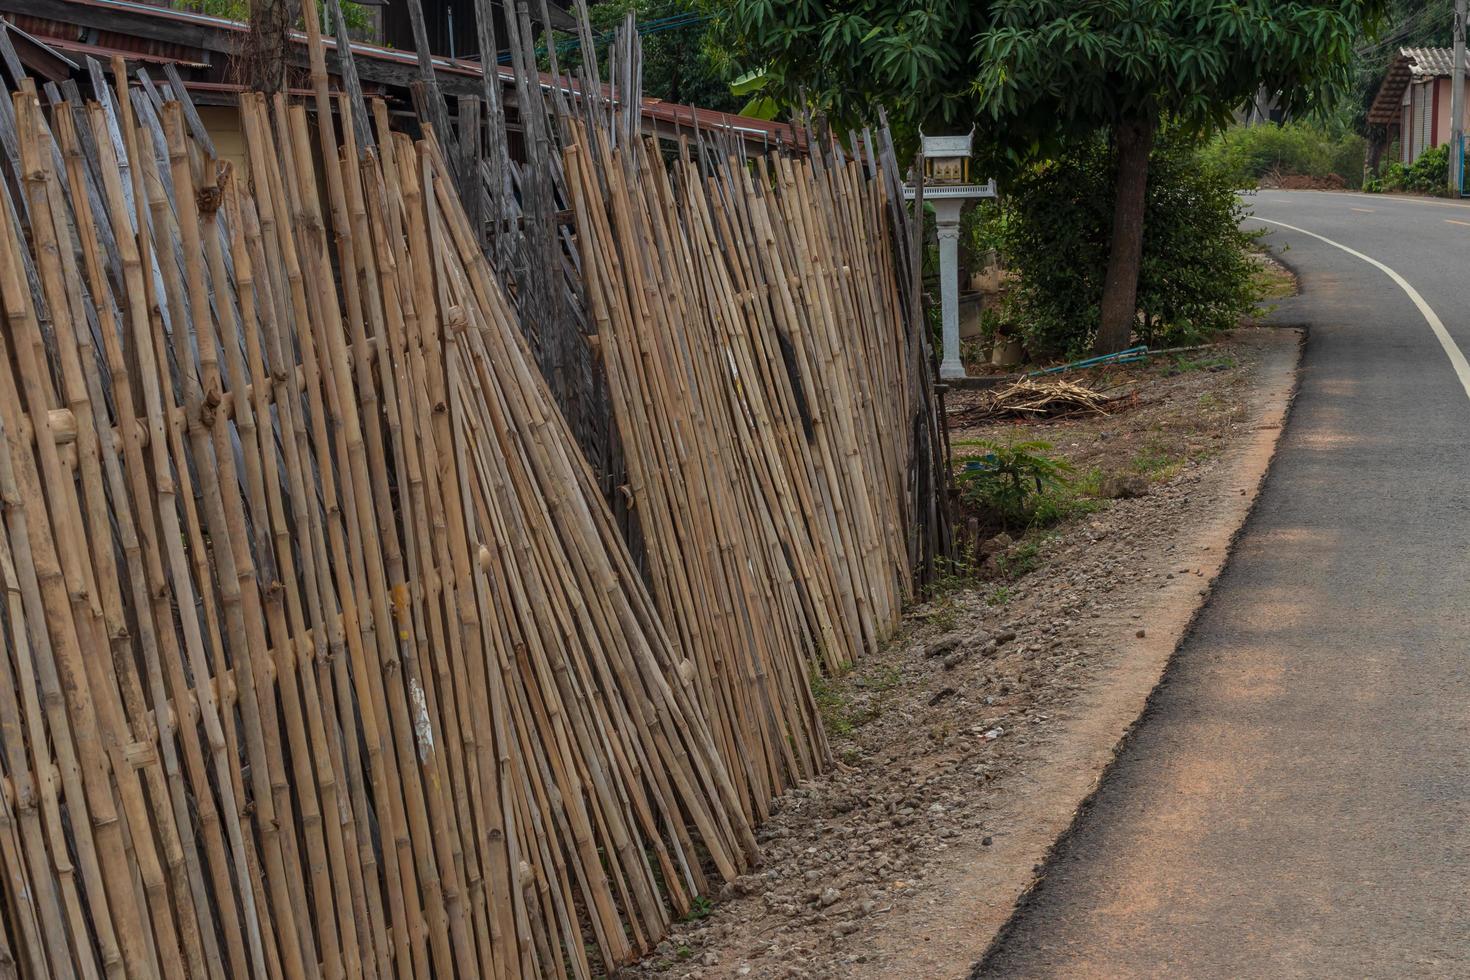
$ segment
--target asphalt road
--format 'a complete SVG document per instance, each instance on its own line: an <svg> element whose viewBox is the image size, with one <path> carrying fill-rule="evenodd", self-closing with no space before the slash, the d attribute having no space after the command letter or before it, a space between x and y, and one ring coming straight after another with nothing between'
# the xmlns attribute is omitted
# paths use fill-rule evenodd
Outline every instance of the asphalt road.
<svg viewBox="0 0 1470 980"><path fill-rule="evenodd" d="M1283 303L1277 318L1310 324L1299 394L1273 467L1231 561L1133 737L1035 891L974 977L1470 977L1470 396L1447 348L1470 350L1470 205L1350 194L1264 191L1250 200L1255 215L1327 237L1387 266L1421 295L1429 316L1384 269L1301 232L1277 228L1268 240L1301 275L1303 295ZM1437 315L1446 343L1430 326Z"/></svg>

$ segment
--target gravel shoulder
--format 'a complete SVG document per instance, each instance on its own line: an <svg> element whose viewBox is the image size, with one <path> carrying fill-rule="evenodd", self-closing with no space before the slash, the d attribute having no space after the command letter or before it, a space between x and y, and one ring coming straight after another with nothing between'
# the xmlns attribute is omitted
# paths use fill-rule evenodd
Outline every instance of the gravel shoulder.
<svg viewBox="0 0 1470 980"><path fill-rule="evenodd" d="M978 543L974 558L936 598L911 610L901 635L842 679L818 683L816 691L840 763L835 772L787 794L758 834L764 858L759 869L735 882L624 976L645 978L806 977L942 978L963 976L986 949L1107 767L1120 740L1137 718L1222 567L1269 464L1294 389L1301 334L1293 329L1242 329L1208 350L1076 378L1120 397L1115 414L1026 423L974 421L979 393L960 393L950 406L957 457L974 441L1045 440L1070 461L1090 490L1055 527Z"/></svg>

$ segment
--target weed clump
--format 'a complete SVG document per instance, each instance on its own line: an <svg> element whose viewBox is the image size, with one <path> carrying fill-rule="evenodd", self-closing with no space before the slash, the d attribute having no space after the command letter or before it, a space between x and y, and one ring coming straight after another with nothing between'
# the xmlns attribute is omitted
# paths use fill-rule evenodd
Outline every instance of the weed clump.
<svg viewBox="0 0 1470 980"><path fill-rule="evenodd" d="M1052 453L1052 444L1042 441L999 443L988 439L956 444L979 447L984 455L967 460L957 479L960 500L984 525L1001 532L1052 526L1073 515L1096 508L1096 501L1089 499L1082 490L1094 474L1088 473L1084 481L1074 481L1072 464Z"/></svg>

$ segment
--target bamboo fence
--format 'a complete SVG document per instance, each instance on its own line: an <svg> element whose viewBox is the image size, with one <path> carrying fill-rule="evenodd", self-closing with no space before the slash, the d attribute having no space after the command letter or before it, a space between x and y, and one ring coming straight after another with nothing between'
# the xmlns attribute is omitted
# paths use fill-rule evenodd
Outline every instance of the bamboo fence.
<svg viewBox="0 0 1470 980"><path fill-rule="evenodd" d="M629 493L648 545L650 576L663 619L695 662L701 703L752 819L762 819L770 798L824 766L829 756L808 681L811 671L840 672L893 631L913 583L904 526L910 508L904 479L913 447L908 374L928 367L907 360L907 334L888 235L887 186L858 160L833 156L740 158L708 147L691 159L688 145L667 169L654 142L625 141L616 148L586 132L567 153L587 287L629 473Z"/></svg>
<svg viewBox="0 0 1470 980"><path fill-rule="evenodd" d="M749 866L755 841L698 700L694 672L664 628L465 216L436 145L378 129L375 152L363 152L344 101L342 137L323 127L324 164L301 105L242 98L248 171L234 174L191 135L196 119L169 87L129 87L118 63L115 89L96 71L91 102L58 97L47 112L29 87L0 104L4 209L0 223L0 485L6 657L0 659L0 866L4 911L0 962L26 976L587 976L647 951L696 897Z"/></svg>
<svg viewBox="0 0 1470 980"><path fill-rule="evenodd" d="M180 83L87 62L90 91L24 82L0 106L0 524L0 972L39 977L589 977L646 953L678 918L757 859L753 829L778 794L829 761L809 682L813 670L839 671L888 634L932 544L937 429L896 169L882 133L861 142L884 153L745 159L717 139L684 147L671 165L638 137L637 100L542 104L547 175L509 161L439 144L444 119L416 140L389 129L385 106L327 90L315 5L306 5L315 112L282 97L241 96L246 167L222 165ZM608 470L588 464L529 320L558 309L566 324L588 321L596 375L627 456L627 485L611 488L648 543L640 565L608 500ZM628 34L612 62L617 91L637 93L637 39ZM465 175L477 171L497 190L478 202ZM521 48L532 50L525 1L519 3ZM576 208L575 227L550 215L554 204Z"/></svg>

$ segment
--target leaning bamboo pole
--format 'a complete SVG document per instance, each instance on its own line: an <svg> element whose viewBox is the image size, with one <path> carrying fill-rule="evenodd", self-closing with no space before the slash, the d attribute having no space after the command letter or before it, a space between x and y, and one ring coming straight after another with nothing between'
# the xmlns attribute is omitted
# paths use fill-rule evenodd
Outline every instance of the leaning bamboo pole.
<svg viewBox="0 0 1470 980"><path fill-rule="evenodd" d="M566 157L585 281L629 474L628 492L649 546L649 577L662 614L693 661L701 702L751 818L760 819L770 798L826 765L827 749L808 683L810 670L840 671L888 637L914 587L904 526L914 506L902 477L915 452L908 406L890 396L929 368L913 358L886 238L889 186L880 171L841 154L745 160L716 148L682 146L674 164L665 166L658 145L582 129Z"/></svg>
<svg viewBox="0 0 1470 980"><path fill-rule="evenodd" d="M647 952L695 900L748 868L756 853L745 784L726 768L730 734L710 730L702 673L666 628L601 490L541 374L436 146L383 130L360 142L349 111L325 161L298 105L242 98L246 167L236 174L193 135L188 107L97 69L94 104L17 93L10 122L18 149L0 215L0 565L8 655L0 666L0 898L6 910L2 955L28 976L588 976ZM747 663L750 709L768 713L776 685ZM806 758L766 732L763 756ZM730 586L752 601L753 583L732 572Z"/></svg>
<svg viewBox="0 0 1470 980"><path fill-rule="evenodd" d="M386 107L330 94L314 7L307 13L316 126L286 97L241 96L244 167L223 166L175 76L166 87L88 62L93 103L69 83L0 100L0 625L8 652L0 661L0 962L25 976L588 977L648 952L678 919L756 860L754 828L780 793L830 761L810 676L844 669L891 632L932 539L908 531L935 477L926 453L939 445L912 295L897 288L915 251L902 234L891 155L744 158L717 134L682 143L672 164L637 138L638 44L625 37L612 67L621 109L527 89L538 167L512 161L492 107L491 166L479 166L478 141L446 155L434 130L417 142L388 128ZM590 351L557 348L551 383L534 319L594 327L601 388L587 388ZM606 455L589 464L577 442L613 423L628 473L611 509ZM485 229L460 203L467 176L491 181L492 263L484 257ZM529 4L514 13L517 79L531 86ZM588 393L569 422L557 405L571 370ZM630 512L647 546L636 561L625 539ZM523 241L512 197L531 190Z"/></svg>

